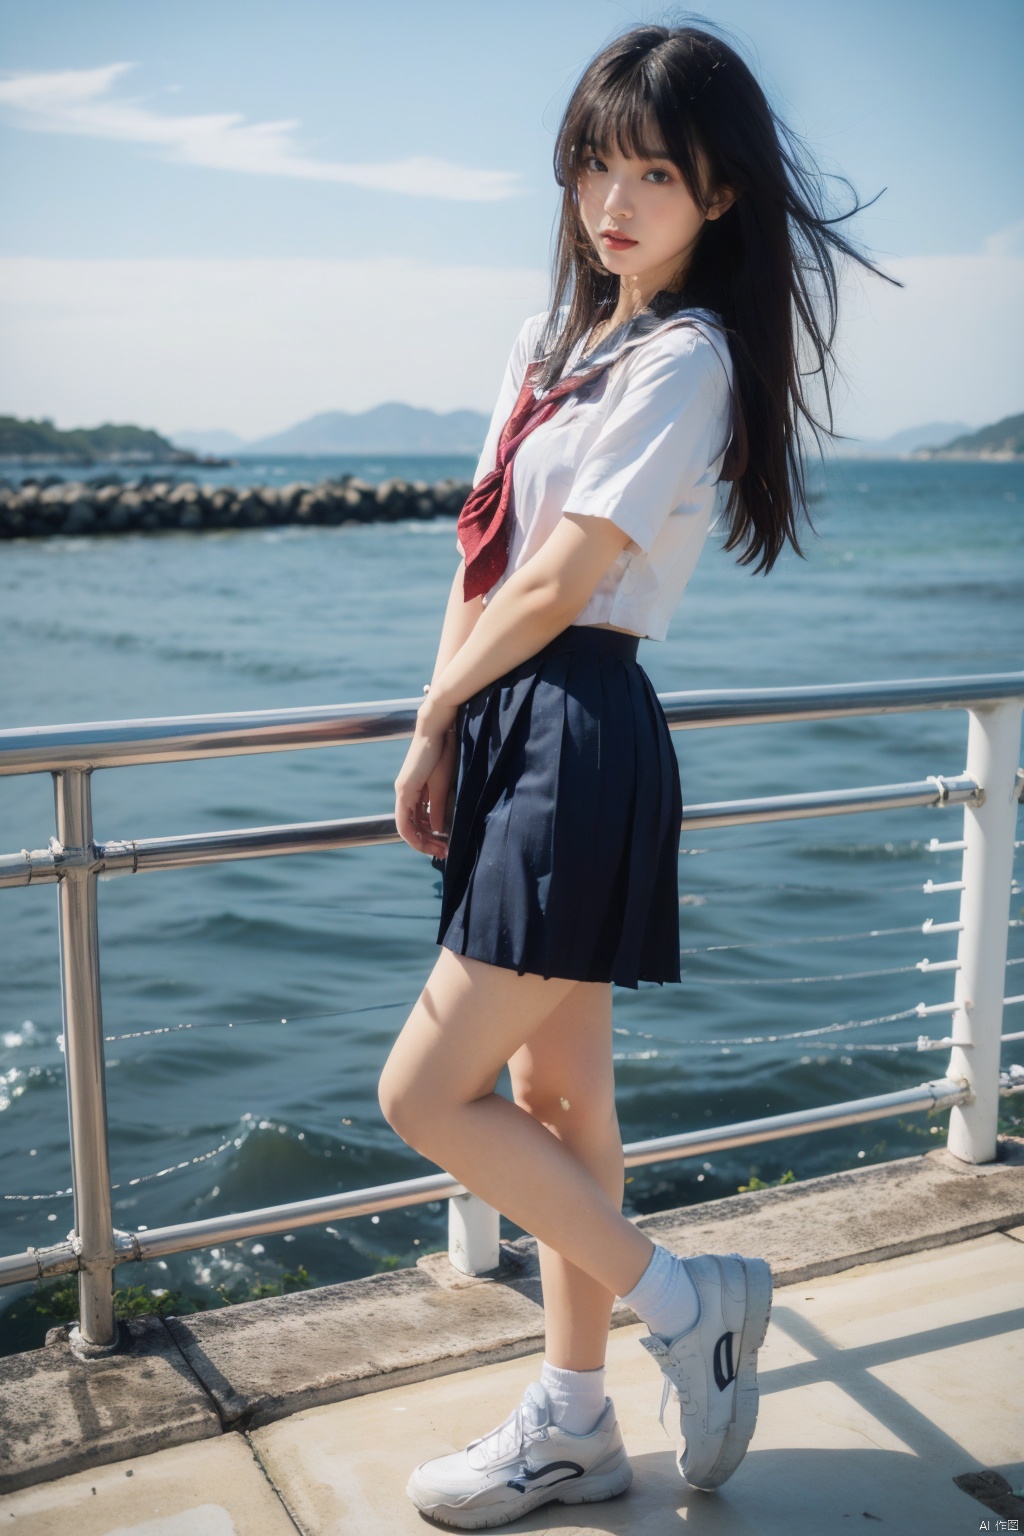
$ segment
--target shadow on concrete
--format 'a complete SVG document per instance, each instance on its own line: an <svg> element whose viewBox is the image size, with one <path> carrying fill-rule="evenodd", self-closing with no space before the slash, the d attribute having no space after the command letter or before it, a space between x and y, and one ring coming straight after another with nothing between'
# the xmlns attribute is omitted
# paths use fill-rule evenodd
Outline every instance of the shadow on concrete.
<svg viewBox="0 0 1024 1536"><path fill-rule="evenodd" d="M810 1449L750 1450L736 1474L720 1489L707 1492L689 1487L679 1476L672 1451L633 1455L634 1481L629 1490L614 1500L583 1506L548 1504L511 1527L525 1536L552 1531L594 1532L615 1536L670 1536L671 1531L692 1532L696 1536L832 1536L851 1531L896 1530L903 1536L954 1536L977 1531L986 1511L979 1502L914 1454L874 1449ZM423 1533L439 1527L420 1516Z"/></svg>
<svg viewBox="0 0 1024 1536"><path fill-rule="evenodd" d="M771 1322L815 1358L773 1369L759 1366L758 1383L762 1396L826 1381L834 1382L876 1420L885 1425L919 1457L939 1461L957 1469L974 1458L901 1395L872 1373L878 1367L1024 1331L1024 1308L993 1314L889 1340L851 1347L838 1347L803 1316L785 1305L775 1305Z"/></svg>

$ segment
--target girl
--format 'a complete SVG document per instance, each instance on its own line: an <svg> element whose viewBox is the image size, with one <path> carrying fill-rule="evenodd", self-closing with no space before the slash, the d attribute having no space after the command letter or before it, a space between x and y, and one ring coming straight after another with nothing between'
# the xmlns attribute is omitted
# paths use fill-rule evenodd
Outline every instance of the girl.
<svg viewBox="0 0 1024 1536"><path fill-rule="evenodd" d="M407 1143L538 1239L547 1335L543 1372L505 1422L461 1452L427 1461L413 1472L408 1492L423 1513L464 1530L502 1525L549 1501L594 1502L624 1491L632 1475L603 1375L609 1320L616 1295L649 1327L644 1344L679 1398L681 1476L702 1490L719 1487L739 1465L753 1433L758 1405L756 1358L768 1324L772 1284L766 1261L736 1254L675 1257L622 1215L623 1161L614 1100L611 985L680 982L677 862L682 806L678 766L665 715L637 655L640 638L661 640L705 542L719 480L729 481L727 548L767 574L788 540L800 555L795 516L807 508L795 429L799 412L819 429L802 396L794 333L801 327L823 376L837 321L833 246L877 271L830 227L754 76L731 46L697 27L641 26L618 38L591 62L574 90L557 137L554 170L564 192L551 311L527 319L514 346L470 496L459 519L456 570L431 680L395 790L399 834L444 872L438 960L386 1063L379 1087L384 1116ZM816 316L807 274L821 279L831 323L826 337ZM507 1062L514 1102L494 1091Z"/></svg>

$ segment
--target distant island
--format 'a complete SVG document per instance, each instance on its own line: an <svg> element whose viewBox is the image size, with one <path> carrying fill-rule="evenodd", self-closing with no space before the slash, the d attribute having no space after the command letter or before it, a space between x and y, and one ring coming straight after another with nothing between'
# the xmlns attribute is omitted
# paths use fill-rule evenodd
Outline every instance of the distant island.
<svg viewBox="0 0 1024 1536"><path fill-rule="evenodd" d="M285 457L380 456L461 456L477 458L490 421L486 414L471 410L441 412L389 401L363 412L329 411L312 416L279 433L248 440L230 432L210 429L175 432L170 438L139 426L107 424L91 429L58 430L49 419L38 421L0 415L0 464L47 465L202 465L221 468L240 458L268 455ZM1024 458L1024 415L1018 414L975 430L963 422L933 422L902 430L883 440L839 439L825 449L837 458L1007 460Z"/></svg>
<svg viewBox="0 0 1024 1536"><path fill-rule="evenodd" d="M223 431L182 431L174 434L175 440L185 448L245 455L321 456L378 454L403 455L480 455L489 422L488 415L469 409L443 413L398 402L388 402L362 412L331 411L317 414L279 433L248 441Z"/></svg>
<svg viewBox="0 0 1024 1536"><path fill-rule="evenodd" d="M174 441L183 448L246 457L268 454L287 456L380 455L479 455L490 420L485 414L469 410L442 413L393 401L359 413L336 411L317 414L282 432L252 440L218 429L174 432ZM881 440L850 439L834 441L829 451L839 458L1014 458L1024 455L1024 418L1016 416L977 430L962 421L934 421L907 428Z"/></svg>
<svg viewBox="0 0 1024 1536"><path fill-rule="evenodd" d="M186 464L223 468L227 460L200 456L190 449L179 448L155 431L131 425L106 424L90 429L60 430L48 419L37 420L0 416L0 463L87 466L100 463L119 463L141 465Z"/></svg>
<svg viewBox="0 0 1024 1536"><path fill-rule="evenodd" d="M907 458L919 449L941 443L974 430L963 421L933 421L904 429L883 439L840 439L831 444L830 451L840 458Z"/></svg>
<svg viewBox="0 0 1024 1536"><path fill-rule="evenodd" d="M911 456L924 459L982 459L1004 461L1024 458L1024 413L1001 419L998 423L959 436L939 447L922 447Z"/></svg>

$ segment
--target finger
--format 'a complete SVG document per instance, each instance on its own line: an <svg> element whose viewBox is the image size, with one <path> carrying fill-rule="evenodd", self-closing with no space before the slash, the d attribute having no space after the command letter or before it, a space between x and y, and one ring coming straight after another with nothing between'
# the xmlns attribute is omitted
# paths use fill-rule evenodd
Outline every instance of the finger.
<svg viewBox="0 0 1024 1536"><path fill-rule="evenodd" d="M424 851L437 854L444 857L447 851L447 841L439 835L438 829L432 826L429 818L421 828Z"/></svg>
<svg viewBox="0 0 1024 1536"><path fill-rule="evenodd" d="M432 827L425 801L421 805L421 820L418 827L421 850L428 854L437 854L444 858L447 851L447 843L440 838Z"/></svg>
<svg viewBox="0 0 1024 1536"><path fill-rule="evenodd" d="M401 837L412 847L419 850L420 846L420 838L416 822L414 808L406 801L400 798L396 801L395 814L396 829Z"/></svg>
<svg viewBox="0 0 1024 1536"><path fill-rule="evenodd" d="M428 826L424 825L422 802L399 802L396 806L396 827L403 839L417 851L426 854L437 854L444 857L447 851L447 845L433 835Z"/></svg>

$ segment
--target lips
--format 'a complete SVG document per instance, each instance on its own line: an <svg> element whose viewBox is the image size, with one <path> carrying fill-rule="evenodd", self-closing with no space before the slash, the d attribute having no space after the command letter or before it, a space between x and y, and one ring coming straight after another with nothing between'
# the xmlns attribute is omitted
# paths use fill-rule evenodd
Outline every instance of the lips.
<svg viewBox="0 0 1024 1536"><path fill-rule="evenodd" d="M601 232L600 238L609 248L617 250L624 250L636 245L637 241L613 231Z"/></svg>

